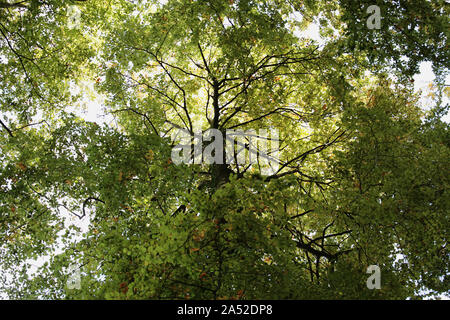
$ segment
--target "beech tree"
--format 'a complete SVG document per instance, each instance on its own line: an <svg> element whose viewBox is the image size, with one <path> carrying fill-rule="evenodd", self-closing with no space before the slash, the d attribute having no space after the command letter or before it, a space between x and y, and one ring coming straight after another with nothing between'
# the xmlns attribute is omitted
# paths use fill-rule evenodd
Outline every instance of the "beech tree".
<svg viewBox="0 0 450 320"><path fill-rule="evenodd" d="M445 293L449 290L449 137L448 124L440 119L447 113L445 76L448 71L448 5L443 1L270 1L266 0L192 1L36 1L0 2L1 153L0 186L1 291L10 298L23 299L399 299ZM262 172L260 158L253 164L223 161L219 163L174 164L172 157L174 132L181 129L192 138L208 130L278 130L278 167L270 175ZM95 94L104 97L103 108L116 124L98 124L83 118L76 108L89 92L75 93L74 87L83 87L94 83ZM437 78L433 107L425 109L413 88L413 77L422 61L432 61ZM369 265L380 266L382 288L370 290L366 285ZM367 29L368 6L378 5L381 15L381 29ZM323 42L319 44L303 32L312 21L319 23ZM84 232L66 221L67 214L87 225ZM75 265L79 276L79 287L68 286ZM33 259L47 260L36 271L30 272ZM71 22L73 5L81 12L74 26ZM241 143L241 150L250 149L250 143ZM238 156L229 153L224 149L223 158Z"/></svg>

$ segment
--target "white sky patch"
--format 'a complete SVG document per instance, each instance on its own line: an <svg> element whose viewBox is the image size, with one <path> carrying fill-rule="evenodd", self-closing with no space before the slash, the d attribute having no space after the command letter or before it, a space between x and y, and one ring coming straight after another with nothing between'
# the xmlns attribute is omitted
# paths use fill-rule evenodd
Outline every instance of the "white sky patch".
<svg viewBox="0 0 450 320"><path fill-rule="evenodd" d="M320 35L320 28L318 24L314 23L310 23L305 31L299 31L293 32L296 36L314 40L315 41L316 41L321 45L325 43L323 39Z"/></svg>
<svg viewBox="0 0 450 320"><path fill-rule="evenodd" d="M431 91L430 87L435 79L435 75L433 71L431 62L422 62L420 65L420 73L414 76L414 90L417 92L421 92L421 99L420 101L423 107L426 109L433 103L429 95ZM450 114L447 114L441 119L447 123L450 123ZM448 75L445 80L445 83L448 85L450 82L450 75ZM444 104L450 102L448 97L444 97L443 102Z"/></svg>

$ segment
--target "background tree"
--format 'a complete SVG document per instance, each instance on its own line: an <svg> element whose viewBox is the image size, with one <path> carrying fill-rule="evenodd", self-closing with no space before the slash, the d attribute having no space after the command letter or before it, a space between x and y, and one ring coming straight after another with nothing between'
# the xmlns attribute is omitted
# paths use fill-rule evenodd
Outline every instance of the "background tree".
<svg viewBox="0 0 450 320"><path fill-rule="evenodd" d="M423 48L416 52L400 46L405 37L395 34L385 44L380 37L390 31L389 20L402 24L418 9L400 2L401 12L389 14L395 7L380 2L386 9L381 31L364 30L366 16L352 4L343 1L296 4L288 1L198 1L136 2L116 0L106 3L86 1L82 7L82 28L70 32L61 24L67 20L55 13L66 8L55 1L53 14L43 16L46 6L29 3L26 8L1 6L6 18L15 9L31 19L26 29L37 23L65 53L52 60L22 57L31 46L18 40L12 44L5 32L3 52L10 56L4 70L13 77L6 83L5 95L32 97L31 110L47 111L42 117L52 123L24 131L3 122L1 182L2 196L2 268L17 275L2 288L9 296L18 298L207 299L402 298L424 295L423 287L439 293L448 291L448 155L448 126L439 120L446 107L441 104L426 119L409 80L420 60L432 60L441 75L449 68L442 46L445 41L445 5L438 1L426 4L430 16L419 20L420 29L407 33L421 38ZM279 169L271 175L262 175L259 167L246 164L175 165L170 158L174 144L169 135L180 127L193 137L197 130L260 129L278 128L280 135ZM99 126L71 114L64 104L72 100L68 86L59 84L66 77L79 84L85 77L95 78L96 89L105 96L105 109L117 119L117 127ZM321 12L325 44L321 46L298 35L298 31ZM65 227L61 208L82 219L89 219L89 231L74 242L74 228ZM366 289L366 267L376 263L382 270L382 290ZM76 262L81 266L81 290L67 290L68 266ZM27 258L48 254L51 258L33 278L27 274ZM75 72L69 73L56 68L73 60ZM19 82L32 83L19 94L15 92ZM61 107L43 101L63 97ZM53 78L44 77L35 63L49 71ZM44 79L39 92L30 79ZM361 45L364 32L370 33L369 44ZM411 59L406 68L402 63L403 55ZM397 72L398 78L389 77L386 70ZM427 28L428 17L438 19ZM32 43L40 43L39 37L30 36ZM379 51L378 44L392 49ZM356 14L360 20L349 19Z"/></svg>

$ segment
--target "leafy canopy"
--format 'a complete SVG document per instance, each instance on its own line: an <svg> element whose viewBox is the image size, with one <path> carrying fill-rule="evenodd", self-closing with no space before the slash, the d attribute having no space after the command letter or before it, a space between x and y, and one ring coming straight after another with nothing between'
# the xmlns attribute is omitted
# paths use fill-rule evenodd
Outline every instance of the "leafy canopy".
<svg viewBox="0 0 450 320"><path fill-rule="evenodd" d="M444 76L448 70L448 5L443 1L267 1L263 0L163 1L32 1L0 1L0 133L0 221L2 292L12 298L123 299L294 299L326 298L405 299L449 290L449 193L449 130L440 117L446 113ZM262 175L258 165L234 164L175 165L171 160L172 134L178 127L193 135L199 130L257 130L275 128L279 131L279 167L272 175ZM431 61L440 81L434 107L426 113L413 89L411 78L421 61ZM100 124L83 119L77 106L84 103L90 87L104 98L103 109L114 122ZM375 3L381 8L382 24L379 30L366 29L367 7ZM380 291L366 288L367 266L379 265L383 283ZM313 20L321 24L322 45L302 33ZM80 290L67 287L72 265L78 265L81 276ZM71 4L82 12L76 26L71 25ZM33 273L30 260L42 257L47 261ZM88 230L82 231L67 221L67 215L82 222Z"/></svg>

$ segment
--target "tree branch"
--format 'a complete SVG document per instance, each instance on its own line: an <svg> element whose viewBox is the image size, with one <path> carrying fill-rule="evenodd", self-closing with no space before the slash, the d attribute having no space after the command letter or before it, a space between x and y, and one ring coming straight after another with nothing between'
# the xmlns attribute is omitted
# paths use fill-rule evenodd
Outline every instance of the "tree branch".
<svg viewBox="0 0 450 320"><path fill-rule="evenodd" d="M11 137L14 137L14 135L13 135L11 130L4 124L2 120L0 120L0 123L2 126L8 133Z"/></svg>

